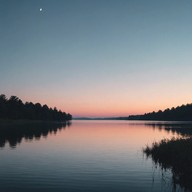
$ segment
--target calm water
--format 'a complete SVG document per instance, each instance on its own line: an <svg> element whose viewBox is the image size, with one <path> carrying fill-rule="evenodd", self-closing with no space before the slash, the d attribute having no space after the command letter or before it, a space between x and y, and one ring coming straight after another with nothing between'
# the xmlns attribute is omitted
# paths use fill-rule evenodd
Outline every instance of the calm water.
<svg viewBox="0 0 192 192"><path fill-rule="evenodd" d="M170 131L169 126L164 129L164 125L157 124L153 125L147 122L127 121L73 121L72 124L66 125L52 124L54 125L44 124L33 124L1 125L0 134L0 192L26 192L34 191L41 192L45 191L68 192L103 192L152 191L160 192L165 191L171 191L173 187L171 180L171 174L168 170L163 177L160 168L156 168L151 159L147 159L143 154L142 149L148 144L166 138L178 137L179 133ZM172 129L178 125L171 125Z"/></svg>

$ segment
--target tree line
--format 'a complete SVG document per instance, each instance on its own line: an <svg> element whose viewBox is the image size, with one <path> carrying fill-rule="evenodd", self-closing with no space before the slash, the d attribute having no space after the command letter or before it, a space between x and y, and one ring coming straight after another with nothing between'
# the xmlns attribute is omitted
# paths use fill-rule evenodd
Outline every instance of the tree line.
<svg viewBox="0 0 192 192"><path fill-rule="evenodd" d="M130 120L156 120L173 121L192 121L192 104L188 104L180 106L179 106L175 108L174 107L170 109L168 108L164 110L165 111L160 110L157 112L146 113L143 115L133 115L128 117L127 119Z"/></svg>
<svg viewBox="0 0 192 192"><path fill-rule="evenodd" d="M20 99L16 96L12 96L9 98L8 98L3 94L1 94L0 97L0 119L10 119L17 120L21 119L30 120L36 120L55 121L68 121L72 119L72 115L68 113L63 112L55 107L54 108L50 108L46 105L42 105L39 103L35 103L29 102L23 103L21 99Z"/></svg>

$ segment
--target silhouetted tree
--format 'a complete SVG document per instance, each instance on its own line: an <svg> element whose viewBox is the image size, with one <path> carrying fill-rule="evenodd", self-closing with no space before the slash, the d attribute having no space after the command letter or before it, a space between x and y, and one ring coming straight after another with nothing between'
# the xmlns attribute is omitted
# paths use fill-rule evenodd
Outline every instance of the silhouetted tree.
<svg viewBox="0 0 192 192"><path fill-rule="evenodd" d="M0 97L0 118L6 118L7 112L7 105L6 107L7 103L7 99L5 95L3 94L1 94Z"/></svg>
<svg viewBox="0 0 192 192"><path fill-rule="evenodd" d="M70 114L66 114L66 113L61 111L61 110L58 111L56 107L54 109L50 108L46 105L43 105L43 106L39 103L34 104L31 102L26 102L25 104L16 96L11 96L8 100L5 95L1 94L0 97L0 119L21 119L36 120L40 120L59 121L68 121L72 119L72 115Z"/></svg>
<svg viewBox="0 0 192 192"><path fill-rule="evenodd" d="M179 106L175 108L174 107L170 109L169 108L164 110L164 111L159 110L158 112L146 113L144 115L140 115L130 116L126 119L133 120L156 120L173 121L192 121L192 104L189 104L185 105Z"/></svg>

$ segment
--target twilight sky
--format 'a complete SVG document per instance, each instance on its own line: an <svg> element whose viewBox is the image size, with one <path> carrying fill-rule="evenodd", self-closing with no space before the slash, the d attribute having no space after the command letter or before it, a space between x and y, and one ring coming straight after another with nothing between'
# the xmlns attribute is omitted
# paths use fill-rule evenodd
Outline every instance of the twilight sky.
<svg viewBox="0 0 192 192"><path fill-rule="evenodd" d="M87 116L91 117L112 116L124 116L143 113L189 103L192 102L192 0L186 0L61 0L0 0L0 94L15 95L25 101L39 102L62 110L70 113L74 116Z"/></svg>

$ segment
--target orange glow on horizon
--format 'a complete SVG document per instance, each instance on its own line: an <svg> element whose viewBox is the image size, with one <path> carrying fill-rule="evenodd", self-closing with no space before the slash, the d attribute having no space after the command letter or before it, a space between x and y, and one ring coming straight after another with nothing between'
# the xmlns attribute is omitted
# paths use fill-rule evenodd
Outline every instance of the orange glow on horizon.
<svg viewBox="0 0 192 192"><path fill-rule="evenodd" d="M111 97L107 98L93 97L90 101L90 98L80 98L72 97L74 98L69 98L60 94L46 94L42 93L35 97L25 93L21 93L25 96L18 96L23 102L27 102L25 101L36 103L41 103L42 105L46 104L50 107L56 107L57 109L73 115L73 117L118 117L122 116L137 115L152 112L152 111L165 110L166 108L170 108L180 106L180 105L190 103L190 96L186 98L183 97L178 100L178 98L169 99L161 100L152 99L148 98L144 100L139 99L138 95L135 99L131 98L124 97L120 100L115 100Z"/></svg>

